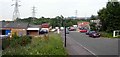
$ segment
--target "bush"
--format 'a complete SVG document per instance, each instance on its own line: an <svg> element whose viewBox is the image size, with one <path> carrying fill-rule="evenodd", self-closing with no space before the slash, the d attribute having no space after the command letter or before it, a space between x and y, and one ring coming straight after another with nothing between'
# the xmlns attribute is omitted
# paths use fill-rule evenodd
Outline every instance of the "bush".
<svg viewBox="0 0 120 57"><path fill-rule="evenodd" d="M5 38L3 39L2 40L2 50L3 50L8 47L9 47L10 41L11 40Z"/></svg>
<svg viewBox="0 0 120 57"><path fill-rule="evenodd" d="M120 36L117 37L120 38Z"/></svg>
<svg viewBox="0 0 120 57"><path fill-rule="evenodd" d="M21 39L21 41L19 42L21 46L29 44L31 41L32 37L28 36L22 36Z"/></svg>
<svg viewBox="0 0 120 57"><path fill-rule="evenodd" d="M30 43L31 43L31 41L32 37L30 36L21 36L21 37L14 35L11 40L7 39L3 39L2 41L3 43L2 44L2 48L3 50L8 47L12 47L12 48L20 46L24 46Z"/></svg>
<svg viewBox="0 0 120 57"><path fill-rule="evenodd" d="M116 37L114 38L120 38L120 36Z"/></svg>
<svg viewBox="0 0 120 57"><path fill-rule="evenodd" d="M100 32L101 36L104 37L112 38L112 36L113 38L112 33Z"/></svg>

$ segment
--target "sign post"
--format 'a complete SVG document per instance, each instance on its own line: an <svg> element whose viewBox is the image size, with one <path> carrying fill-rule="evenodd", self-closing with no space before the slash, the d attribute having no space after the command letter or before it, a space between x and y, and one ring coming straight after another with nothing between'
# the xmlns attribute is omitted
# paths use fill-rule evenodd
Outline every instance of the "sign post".
<svg viewBox="0 0 120 57"><path fill-rule="evenodd" d="M64 22L65 26L65 31L64 29L65 35L65 40L64 45L66 48L66 18L65 20L65 24Z"/></svg>

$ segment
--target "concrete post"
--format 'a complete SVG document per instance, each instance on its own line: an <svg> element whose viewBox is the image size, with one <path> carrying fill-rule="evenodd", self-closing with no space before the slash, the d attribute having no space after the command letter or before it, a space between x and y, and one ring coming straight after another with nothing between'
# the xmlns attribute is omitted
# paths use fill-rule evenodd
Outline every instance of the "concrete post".
<svg viewBox="0 0 120 57"><path fill-rule="evenodd" d="M113 31L113 37L116 37L115 34L116 31Z"/></svg>
<svg viewBox="0 0 120 57"><path fill-rule="evenodd" d="M57 31L58 35L60 33L59 29L58 27Z"/></svg>

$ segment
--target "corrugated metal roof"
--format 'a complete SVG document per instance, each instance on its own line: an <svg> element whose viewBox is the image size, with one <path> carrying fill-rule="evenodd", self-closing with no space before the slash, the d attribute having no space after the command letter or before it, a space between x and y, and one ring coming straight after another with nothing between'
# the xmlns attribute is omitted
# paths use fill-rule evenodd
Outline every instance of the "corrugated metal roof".
<svg viewBox="0 0 120 57"><path fill-rule="evenodd" d="M39 30L39 28L29 28L26 30Z"/></svg>

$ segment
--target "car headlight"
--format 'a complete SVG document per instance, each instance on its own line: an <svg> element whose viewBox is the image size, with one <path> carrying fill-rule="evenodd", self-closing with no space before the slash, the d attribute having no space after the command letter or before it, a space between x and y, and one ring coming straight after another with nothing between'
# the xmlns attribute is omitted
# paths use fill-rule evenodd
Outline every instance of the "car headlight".
<svg viewBox="0 0 120 57"><path fill-rule="evenodd" d="M95 36L96 36L96 34L92 34Z"/></svg>

